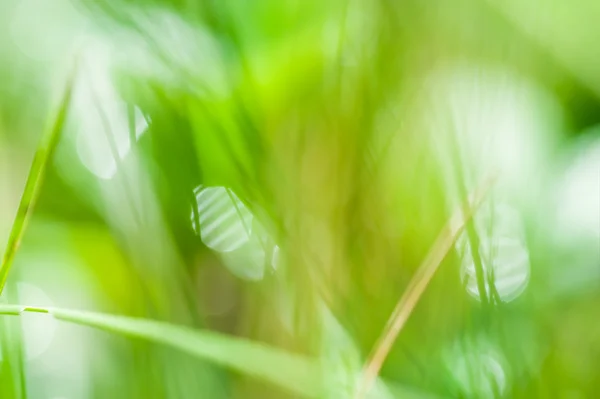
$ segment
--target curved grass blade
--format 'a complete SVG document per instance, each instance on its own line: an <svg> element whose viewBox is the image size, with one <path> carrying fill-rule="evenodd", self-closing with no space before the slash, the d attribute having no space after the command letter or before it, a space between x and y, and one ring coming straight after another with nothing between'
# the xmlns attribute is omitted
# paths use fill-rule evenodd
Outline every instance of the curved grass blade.
<svg viewBox="0 0 600 399"><path fill-rule="evenodd" d="M74 69L69 78L55 117L49 128L43 135L34 157L16 215L11 230L7 245L0 264L0 295L5 285L15 254L18 249L26 227L31 216L38 197L48 163L51 158L64 126L72 94L73 87L76 74L76 69Z"/></svg>
<svg viewBox="0 0 600 399"><path fill-rule="evenodd" d="M23 312L47 313L60 320L103 330L168 346L197 357L231 369L269 382L306 397L317 397L320 390L320 383L317 363L306 357L289 353L277 348L256 342L204 330L197 330L186 327L153 320L66 309L33 307L17 305L0 305L0 314L11 315L19 315Z"/></svg>

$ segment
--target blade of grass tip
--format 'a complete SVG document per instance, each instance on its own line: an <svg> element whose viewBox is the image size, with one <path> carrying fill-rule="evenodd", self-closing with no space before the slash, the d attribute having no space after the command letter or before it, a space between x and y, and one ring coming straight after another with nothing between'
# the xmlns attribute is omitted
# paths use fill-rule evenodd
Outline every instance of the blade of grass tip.
<svg viewBox="0 0 600 399"><path fill-rule="evenodd" d="M382 334L376 344L366 364L355 398L362 399L366 397L398 335L437 269L474 213L484 200L495 181L495 175L485 181L471 196L466 202L450 219L438 236L424 260L419 267L396 306Z"/></svg>
<svg viewBox="0 0 600 399"><path fill-rule="evenodd" d="M6 283L7 278L15 256L39 195L40 190L48 163L53 153L66 120L67 113L71 99L77 68L75 67L69 77L54 120L42 136L40 143L36 151L26 182L5 250L0 265L0 295Z"/></svg>
<svg viewBox="0 0 600 399"><path fill-rule="evenodd" d="M0 305L0 314L17 315L26 312L49 313L59 320L96 328L106 331L165 345L191 355L274 384L300 395L313 398L318 396L320 389L320 377L317 362L305 356L288 353L281 349L244 339L204 330L197 330L190 328L153 320L66 309L31 307L19 305Z"/></svg>

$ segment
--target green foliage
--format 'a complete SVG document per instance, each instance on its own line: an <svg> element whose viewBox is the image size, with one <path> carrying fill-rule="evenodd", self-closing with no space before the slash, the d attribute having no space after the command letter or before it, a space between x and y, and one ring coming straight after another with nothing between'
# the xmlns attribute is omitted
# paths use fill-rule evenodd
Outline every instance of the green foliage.
<svg viewBox="0 0 600 399"><path fill-rule="evenodd" d="M168 346L232 369L265 380L306 396L314 397L319 389L318 370L310 360L301 356L288 354L279 350L257 343L206 331L197 331L187 328L156 321L65 309L32 307L17 305L0 305L0 314L9 315L19 315L24 312L48 313L59 320L96 328L110 332L150 341Z"/></svg>
<svg viewBox="0 0 600 399"><path fill-rule="evenodd" d="M0 239L7 242L0 267L0 398L349 398L471 398L594 397L599 387L594 374L600 365L600 330L596 315L600 277L598 157L598 53L593 51L598 7L591 1L549 5L539 0L490 1L268 0L149 0L145 1L7 0L0 4ZM401 296L417 285L424 292L399 312L407 316L364 397L356 392L368 362ZM490 174L497 173L497 181L460 237L437 252L436 239L457 227L450 217ZM18 291L23 282L36 288L38 296ZM31 355L32 342L47 345L39 355Z"/></svg>

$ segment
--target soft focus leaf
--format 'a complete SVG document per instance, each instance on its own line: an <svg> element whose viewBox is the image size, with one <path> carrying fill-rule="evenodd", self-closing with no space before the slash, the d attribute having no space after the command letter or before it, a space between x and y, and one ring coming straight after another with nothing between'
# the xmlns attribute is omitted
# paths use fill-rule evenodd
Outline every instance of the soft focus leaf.
<svg viewBox="0 0 600 399"><path fill-rule="evenodd" d="M151 320L64 309L31 307L18 305L0 305L0 314L18 315L24 312L48 313L58 319L160 344L180 350L193 356L199 357L239 372L276 384L294 392L313 397L319 388L318 370L313 362L303 356L290 354L275 348L241 339L207 331L194 330L189 328Z"/></svg>

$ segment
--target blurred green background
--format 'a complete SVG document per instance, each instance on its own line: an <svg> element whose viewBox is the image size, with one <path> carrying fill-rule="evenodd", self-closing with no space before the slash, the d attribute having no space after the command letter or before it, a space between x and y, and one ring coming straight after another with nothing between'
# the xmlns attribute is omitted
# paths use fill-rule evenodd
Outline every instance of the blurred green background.
<svg viewBox="0 0 600 399"><path fill-rule="evenodd" d="M555 2L535 0L330 0L145 0L3 0L0 4L0 241L7 252L28 177L42 176L39 194L28 209L30 218L13 261L1 265L9 273L0 306L0 398L355 398L362 370L397 303L450 216L491 173L499 178L427 287L384 363L369 398L597 398L600 384L600 100L599 5L590 0ZM70 319L99 329L64 322L71 316L14 312L12 304L88 311L132 317L86 322L80 313ZM39 148L44 132L56 132L57 147ZM31 166L36 150L48 159L41 169ZM54 124L61 106L66 110L65 124Z"/></svg>

